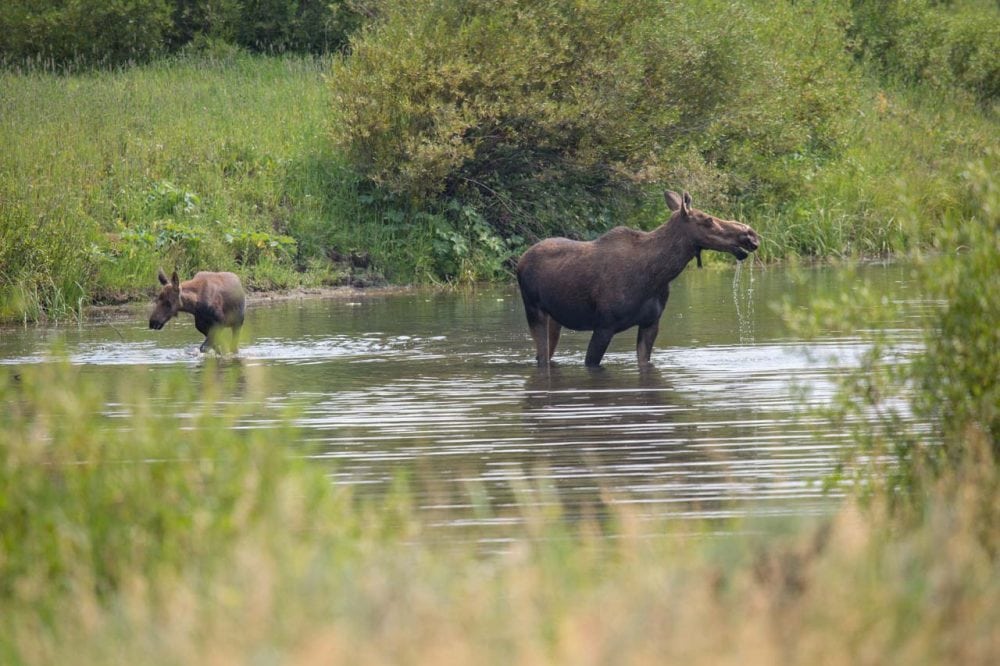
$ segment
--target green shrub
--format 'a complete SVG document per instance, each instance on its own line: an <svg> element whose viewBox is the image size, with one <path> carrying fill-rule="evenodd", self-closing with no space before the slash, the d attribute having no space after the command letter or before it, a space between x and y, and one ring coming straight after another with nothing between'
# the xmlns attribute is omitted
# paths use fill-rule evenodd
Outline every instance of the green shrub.
<svg viewBox="0 0 1000 666"><path fill-rule="evenodd" d="M963 175L974 214L966 220L944 219L934 234L933 245L940 254L928 260L923 276L926 292L938 305L925 339L926 351L914 366L913 375L920 388L917 404L921 411L933 418L945 440L959 445L972 432L980 432L992 443L994 460L1000 461L1000 311L1000 180L1000 152L993 150L983 159L971 164ZM952 450L952 456L960 456L967 452Z"/></svg>
<svg viewBox="0 0 1000 666"><path fill-rule="evenodd" d="M841 473L852 477L855 485L882 500L905 510L919 508L930 487L943 478L961 484L970 471L987 464L982 476L988 487L969 489L988 500L981 508L995 524L997 469L1000 457L1000 282L996 279L1000 268L1000 184L996 177L1000 156L994 151L967 166L962 179L969 215L948 212L936 218L931 243L935 251L916 257L912 277L917 298L929 305L920 320L923 348L902 363L898 346L886 331L913 314L913 301L888 302L875 297L859 279L844 279L843 292L836 300L818 300L803 327L801 314L787 313L803 333L822 330L862 331L869 346L860 359L860 367L847 374L826 413L851 436L852 446L846 450ZM924 211L910 198L897 202L902 226L925 225Z"/></svg>
<svg viewBox="0 0 1000 666"><path fill-rule="evenodd" d="M0 5L0 63L18 66L35 63L51 68L102 66L117 66L138 62L191 45L198 49L222 43L235 44L254 51L279 53L287 51L321 53L342 49L350 33L358 28L363 17L349 0L114 0L8 0Z"/></svg>
<svg viewBox="0 0 1000 666"><path fill-rule="evenodd" d="M7 0L0 9L0 58L16 65L30 59L57 66L76 63L110 65L146 60L163 51L171 23L171 0L118 0L114 3L103 0Z"/></svg>
<svg viewBox="0 0 1000 666"><path fill-rule="evenodd" d="M996 3L983 0L968 0L944 3L931 0L852 0L852 21L848 31L852 50L858 59L871 63L880 74L911 84L927 84L948 95L948 91L964 90L985 106L1000 100L1000 60L995 56L1000 50L1000 12Z"/></svg>
<svg viewBox="0 0 1000 666"><path fill-rule="evenodd" d="M831 116L847 99L838 80L841 62L833 46L839 33L824 27L820 16L807 17L801 48L777 57L769 44L807 13L784 7L777 19L755 14L747 6L718 2L691 4L636 0L621 3L553 1L545 3L400 0L383 4L380 22L353 40L351 55L336 60L330 82L334 98L333 139L357 168L379 186L421 205L441 198L474 207L501 236L530 236L556 231L584 237L603 230L644 198L643 183L672 184L680 175L700 171L706 180L727 180L724 195L755 190L761 196L796 181L796 159L805 162L837 141ZM788 67L796 55L811 58L812 69L799 74Z"/></svg>

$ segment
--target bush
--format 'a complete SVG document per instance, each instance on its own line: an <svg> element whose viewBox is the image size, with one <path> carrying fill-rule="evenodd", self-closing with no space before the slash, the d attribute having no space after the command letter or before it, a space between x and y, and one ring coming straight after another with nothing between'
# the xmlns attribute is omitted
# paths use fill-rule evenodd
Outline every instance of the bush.
<svg viewBox="0 0 1000 666"><path fill-rule="evenodd" d="M607 228L643 199L646 183L661 187L691 173L717 185L723 197L752 190L762 197L795 181L796 166L837 143L831 116L845 102L836 45L839 34L826 17L786 7L775 18L754 15L748 7L718 2L690 3L631 0L627 2L488 2L399 0L382 5L381 21L353 40L351 56L336 60L330 81L334 97L333 139L359 170L379 186L419 205L443 199L474 207L501 236L534 236L553 231L587 237ZM785 56L770 51L793 21L807 26ZM800 56L815 66L793 73L792 60Z"/></svg>
<svg viewBox="0 0 1000 666"><path fill-rule="evenodd" d="M163 50L171 24L171 8L169 0L120 0L114 3L101 0L9 0L0 11L0 57L12 64L34 59L55 66L77 63L112 65L145 60Z"/></svg>
<svg viewBox="0 0 1000 666"><path fill-rule="evenodd" d="M996 3L977 0L943 3L929 0L852 0L852 21L848 31L852 49L858 59L868 62L881 74L908 84L928 84L942 90L964 90L986 106L1000 100L1000 60L995 56L1000 50L1000 13Z"/></svg>
<svg viewBox="0 0 1000 666"><path fill-rule="evenodd" d="M1000 456L1000 291L997 272L1000 267L1000 185L996 176L1000 156L993 152L969 164L962 178L971 215L946 214L938 218L932 241L935 252L917 258L912 276L921 300L928 308L922 320L922 349L901 363L900 350L885 332L913 313L913 301L887 302L877 298L858 280L845 280L841 297L835 301L818 300L800 332L840 330L854 334L863 330L869 349L861 356L860 367L847 375L826 412L840 428L850 433L854 447L847 450L842 469L860 487L896 508L906 510L920 507L929 490L943 478L960 486L980 468L986 487L970 488L970 492L982 492L986 501L980 508L995 526L997 469ZM905 199L898 203L903 226L923 225L924 210ZM789 311L789 318L802 324L801 316ZM914 413L922 423L914 425Z"/></svg>
<svg viewBox="0 0 1000 666"><path fill-rule="evenodd" d="M36 61L50 67L113 66L148 60L153 56L177 50L189 44L201 45L223 42L262 52L306 52L319 53L337 50L345 45L348 34L360 25L362 18L349 0L115 0L10 0L0 5L0 62L19 66Z"/></svg>

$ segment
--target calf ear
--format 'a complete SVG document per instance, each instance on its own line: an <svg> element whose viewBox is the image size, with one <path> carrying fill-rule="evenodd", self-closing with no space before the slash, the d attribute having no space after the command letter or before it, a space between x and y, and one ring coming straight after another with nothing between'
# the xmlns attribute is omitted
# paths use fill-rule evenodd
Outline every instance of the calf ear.
<svg viewBox="0 0 1000 666"><path fill-rule="evenodd" d="M171 282L174 287L179 289L180 283L178 275L175 269L172 274L171 278Z"/></svg>
<svg viewBox="0 0 1000 666"><path fill-rule="evenodd" d="M685 214L690 214L691 210L691 206L692 202L690 194L684 190L683 197L682 207Z"/></svg>
<svg viewBox="0 0 1000 666"><path fill-rule="evenodd" d="M682 207L682 200L680 195L673 191L667 190L664 194L665 200L670 210L675 212Z"/></svg>
<svg viewBox="0 0 1000 666"><path fill-rule="evenodd" d="M158 272L158 279L161 285L165 285L169 283L166 275L161 267Z"/></svg>

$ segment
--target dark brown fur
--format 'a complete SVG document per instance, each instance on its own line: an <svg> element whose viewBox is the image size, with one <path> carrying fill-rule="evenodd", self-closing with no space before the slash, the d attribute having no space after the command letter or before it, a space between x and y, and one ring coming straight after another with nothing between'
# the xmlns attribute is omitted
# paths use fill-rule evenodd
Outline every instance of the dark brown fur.
<svg viewBox="0 0 1000 666"><path fill-rule="evenodd" d="M637 355L640 365L648 364L661 317L669 295L669 283L695 258L705 249L733 253L740 261L759 247L759 239L755 231L745 224L719 219L691 207L690 195L667 191L665 197L672 214L667 222L649 233L618 226L597 239L585 242L559 238L545 239L528 249L517 264L517 275L528 322L535 345L538 365L548 365L554 353L562 327L593 331L586 355L586 366L598 366L613 336L633 326L638 326Z"/></svg>
<svg viewBox="0 0 1000 666"><path fill-rule="evenodd" d="M157 277L162 286L149 320L149 328L158 330L181 311L194 314L196 329L206 336L200 348L204 354L211 347L218 353L223 353L217 334L219 329L227 327L232 330L232 352L237 351L239 336L245 313L245 294L238 276L229 272L199 272L192 279L181 283L175 270L170 281L161 269Z"/></svg>

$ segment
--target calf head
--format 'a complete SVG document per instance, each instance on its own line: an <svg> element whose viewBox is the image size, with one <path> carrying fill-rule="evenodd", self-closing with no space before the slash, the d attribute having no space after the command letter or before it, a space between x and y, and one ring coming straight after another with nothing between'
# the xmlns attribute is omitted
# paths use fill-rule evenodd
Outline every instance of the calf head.
<svg viewBox="0 0 1000 666"><path fill-rule="evenodd" d="M665 194L666 203L673 213L669 222L689 236L697 249L696 254L699 268L702 264L700 251L705 249L732 253L740 262L759 247L760 241L756 232L749 226L739 222L720 219L692 207L690 194L685 191L682 196L668 190Z"/></svg>
<svg viewBox="0 0 1000 666"><path fill-rule="evenodd" d="M174 271L169 281L161 268L157 276L162 288L156 299L154 309L150 316L149 327L156 330L162 329L165 324L180 311L181 304L180 297L180 282L176 271Z"/></svg>

